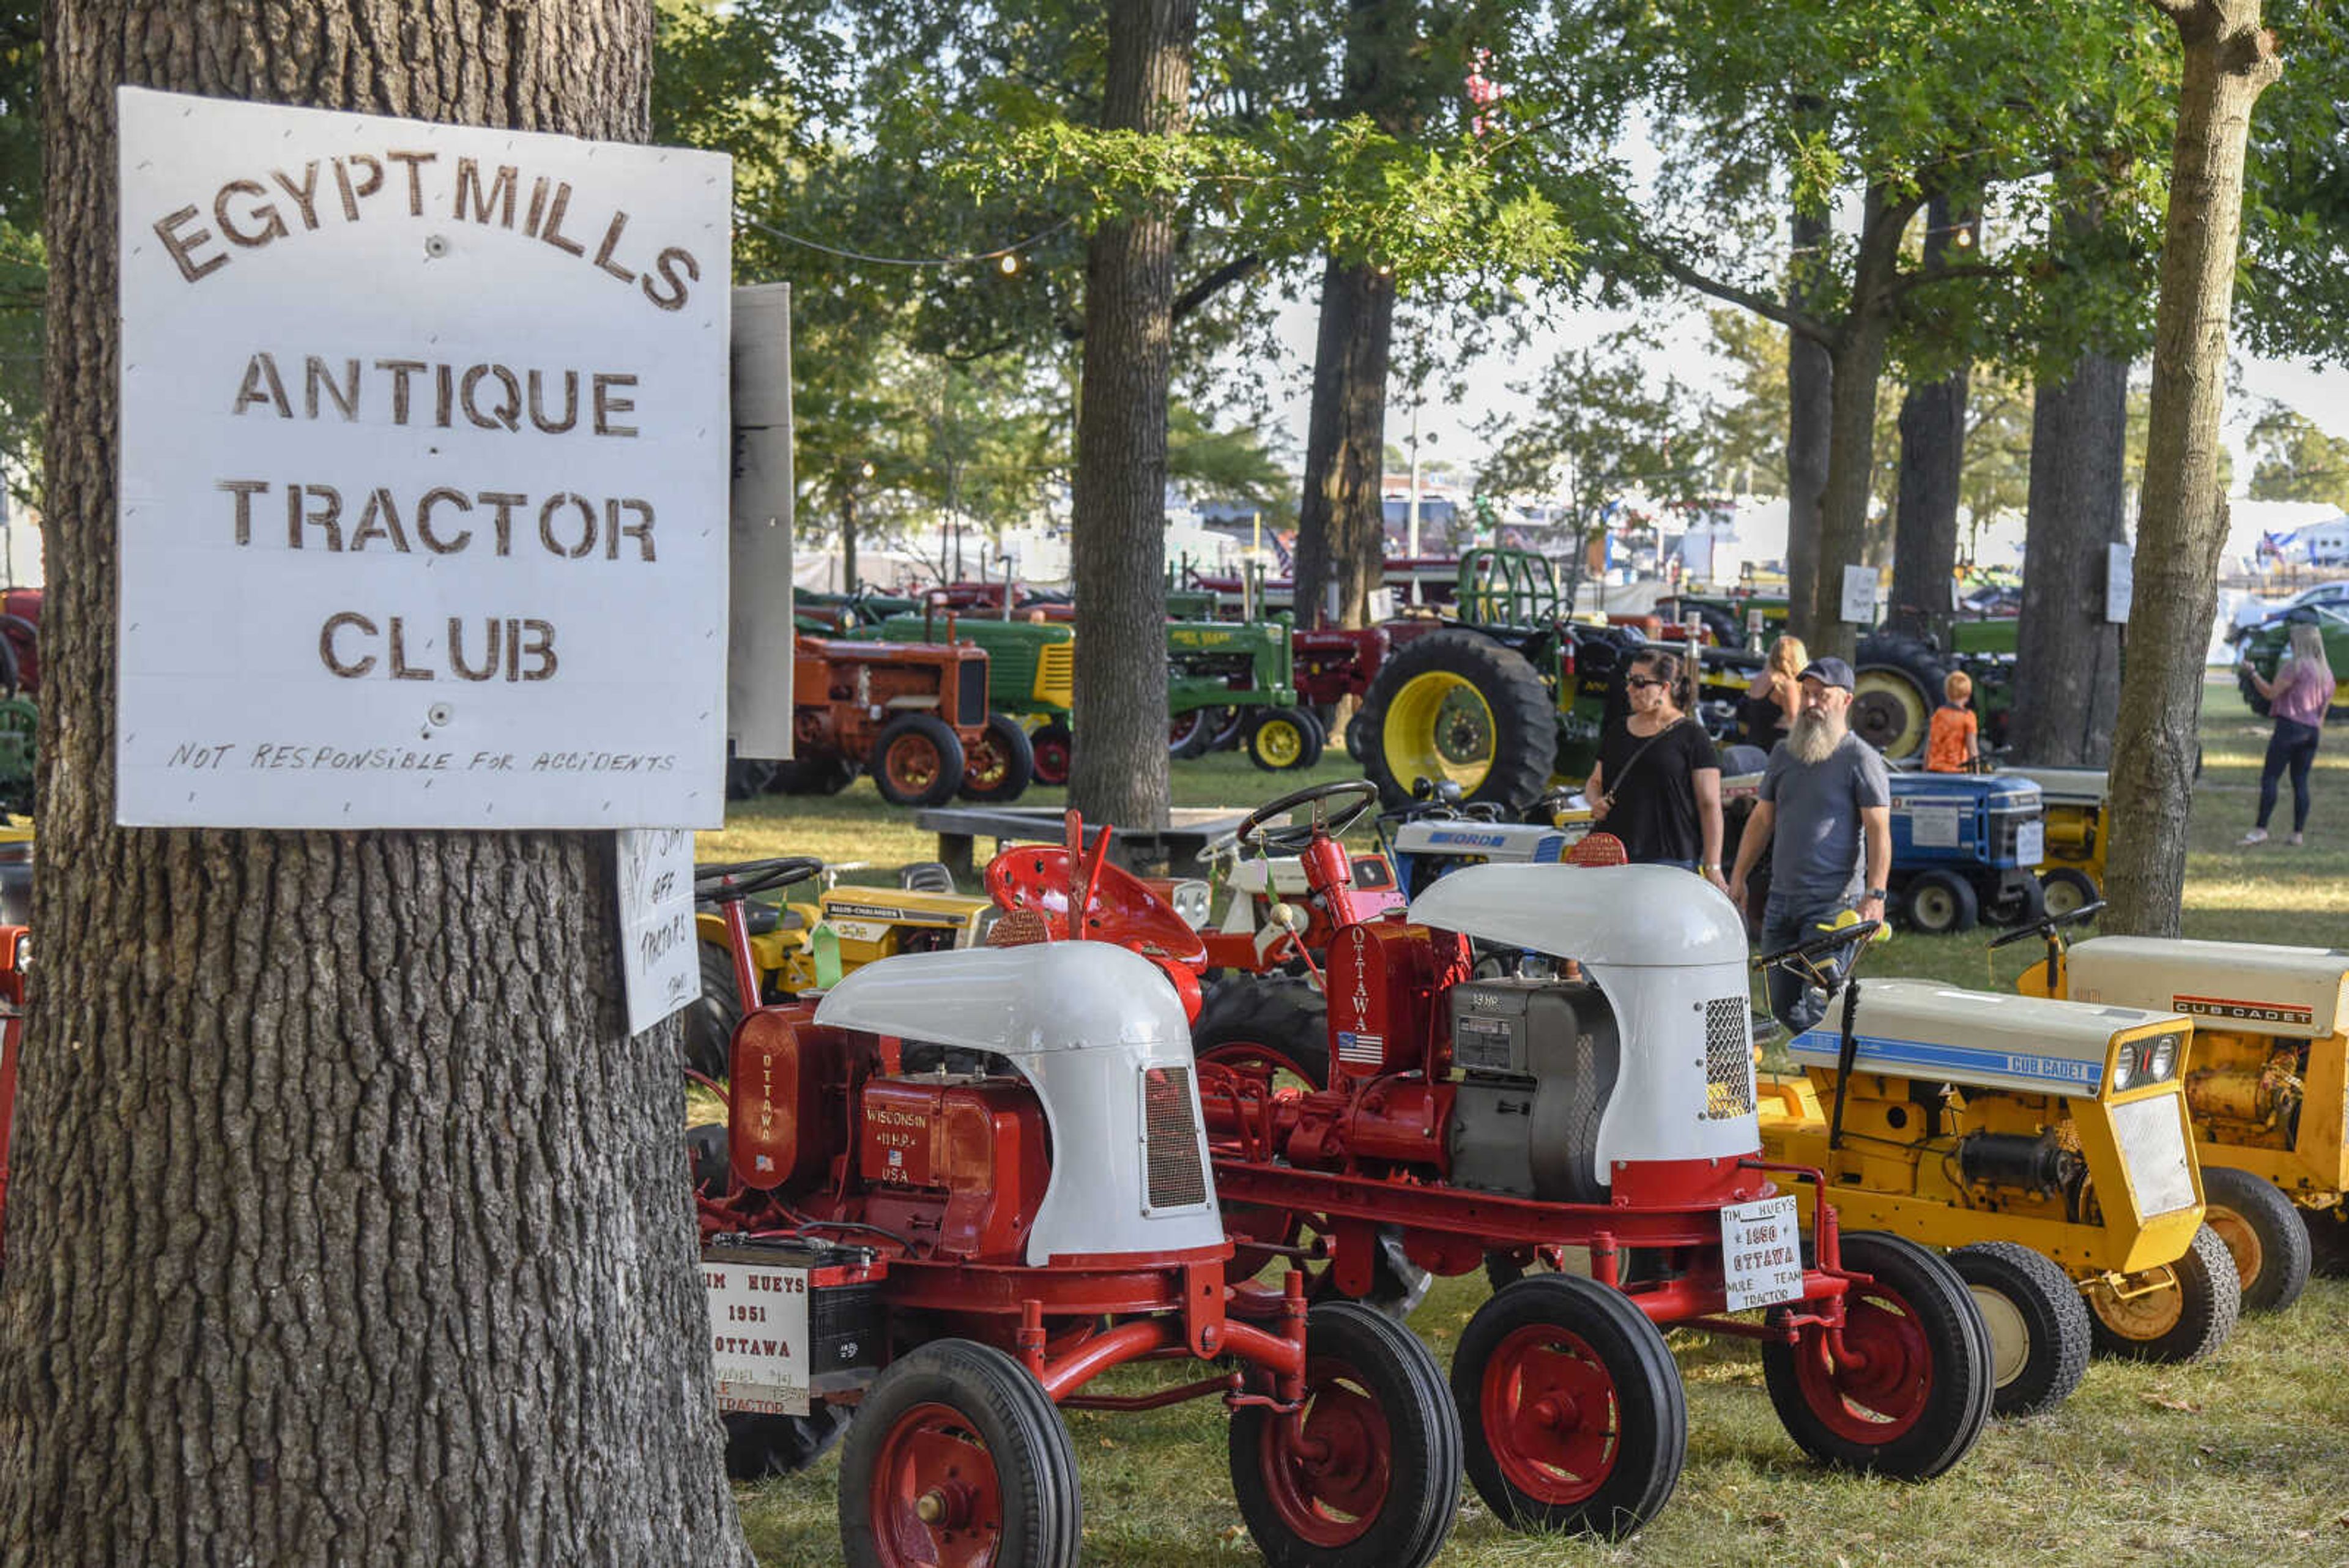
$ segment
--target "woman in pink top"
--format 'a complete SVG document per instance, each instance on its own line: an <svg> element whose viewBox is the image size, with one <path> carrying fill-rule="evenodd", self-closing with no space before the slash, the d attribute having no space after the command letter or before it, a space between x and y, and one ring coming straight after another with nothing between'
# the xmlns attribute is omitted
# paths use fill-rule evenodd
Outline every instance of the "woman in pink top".
<svg viewBox="0 0 2349 1568"><path fill-rule="evenodd" d="M2274 724L2262 769L2257 825L2239 841L2245 847L2268 840L2267 824L2278 799L2280 776L2289 766L2294 796L2294 825L2288 843L2301 846L2311 804L2310 774L2326 714L2336 688L2317 625L2303 622L2292 628L2289 657L2271 682L2261 678L2245 659L2242 668L2252 686L2269 701Z"/></svg>

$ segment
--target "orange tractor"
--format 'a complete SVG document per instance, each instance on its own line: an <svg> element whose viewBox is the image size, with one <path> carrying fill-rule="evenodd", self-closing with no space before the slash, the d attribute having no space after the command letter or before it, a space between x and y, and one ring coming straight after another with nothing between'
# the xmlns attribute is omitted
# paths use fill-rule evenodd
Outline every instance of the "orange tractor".
<svg viewBox="0 0 2349 1568"><path fill-rule="evenodd" d="M823 639L802 634L796 639L794 758L761 772L761 764L738 762L730 782L739 794L767 787L832 794L850 783L860 769L870 773L882 797L897 805L933 806L956 797L999 803L1017 799L1034 776L1034 755L1027 736L1015 719L988 711L988 656L983 648L956 639L950 617L945 642L918 644Z"/></svg>

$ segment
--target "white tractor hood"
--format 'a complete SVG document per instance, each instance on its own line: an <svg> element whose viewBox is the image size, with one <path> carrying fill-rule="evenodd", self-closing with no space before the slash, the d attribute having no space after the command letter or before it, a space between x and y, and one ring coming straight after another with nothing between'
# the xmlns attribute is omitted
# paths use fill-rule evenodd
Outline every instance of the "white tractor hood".
<svg viewBox="0 0 2349 1568"><path fill-rule="evenodd" d="M855 970L826 992L814 1013L816 1024L1013 1055L1073 1051L1120 1044L1160 1047L1189 1042L1189 1022L1172 985L1154 963L1116 944L1086 940L893 956Z"/></svg>
<svg viewBox="0 0 2349 1568"><path fill-rule="evenodd" d="M1409 905L1409 921L1504 945L1594 963L1629 967L1671 967L1746 962L1747 946L1743 921L1726 897L1698 876L1668 866L1485 865L1462 868L1444 876Z"/></svg>

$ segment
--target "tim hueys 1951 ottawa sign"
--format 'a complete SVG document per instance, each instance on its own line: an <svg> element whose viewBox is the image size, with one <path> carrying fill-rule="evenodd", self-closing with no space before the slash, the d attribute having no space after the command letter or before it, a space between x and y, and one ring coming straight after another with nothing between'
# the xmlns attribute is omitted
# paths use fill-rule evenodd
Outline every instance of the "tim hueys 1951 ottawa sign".
<svg viewBox="0 0 2349 1568"><path fill-rule="evenodd" d="M214 100L121 89L121 442L118 818L127 825L349 827L717 826L721 822L727 602L730 163L719 155Z"/></svg>

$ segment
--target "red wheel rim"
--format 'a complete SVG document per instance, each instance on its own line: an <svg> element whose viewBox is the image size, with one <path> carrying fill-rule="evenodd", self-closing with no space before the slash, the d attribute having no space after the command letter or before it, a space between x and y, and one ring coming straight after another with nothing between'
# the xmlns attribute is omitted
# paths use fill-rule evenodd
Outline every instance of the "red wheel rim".
<svg viewBox="0 0 2349 1568"><path fill-rule="evenodd" d="M963 1414L942 1404L922 1404L900 1414L884 1439L874 1470L869 1500L879 1562L895 1568L983 1568L995 1561L1002 1532L1000 1488L994 1463L978 1435Z"/></svg>
<svg viewBox="0 0 2349 1568"><path fill-rule="evenodd" d="M1271 1091L1278 1096L1300 1095L1311 1090L1311 1084L1296 1072L1288 1055L1259 1043L1244 1039L1222 1042L1196 1054L1196 1061L1239 1067L1266 1069L1275 1079ZM1285 1084L1278 1081L1284 1074L1296 1081Z"/></svg>
<svg viewBox="0 0 2349 1568"><path fill-rule="evenodd" d="M1589 1499L1608 1480L1621 1451L1621 1407L1612 1376L1583 1337L1556 1326L1536 1324L1518 1328L1503 1338L1485 1364L1481 1380L1479 1419L1486 1443L1505 1480L1516 1490L1547 1506L1573 1506Z"/></svg>
<svg viewBox="0 0 2349 1568"><path fill-rule="evenodd" d="M992 789L1001 784L1009 772L1009 761L1008 753L991 732L983 734L969 745L965 778L968 784L978 789Z"/></svg>
<svg viewBox="0 0 2349 1568"><path fill-rule="evenodd" d="M1049 785L1057 785L1066 782L1070 763L1070 748L1056 740L1048 739L1033 743L1034 773L1037 780Z"/></svg>
<svg viewBox="0 0 2349 1568"><path fill-rule="evenodd" d="M901 735L889 750L884 763L892 784L903 793L916 794L926 791L936 778L941 764L937 749L930 740L918 734Z"/></svg>
<svg viewBox="0 0 2349 1568"><path fill-rule="evenodd" d="M1257 1456L1268 1497L1289 1532L1301 1541L1325 1548L1340 1547L1363 1536L1375 1525L1392 1482L1392 1437L1387 1419L1359 1373L1345 1363L1324 1357L1308 1360L1306 1408L1294 1419L1275 1417L1266 1424Z"/></svg>
<svg viewBox="0 0 2349 1568"><path fill-rule="evenodd" d="M1926 1334L1909 1304L1878 1281L1847 1295L1843 1339L1852 1357L1836 1362L1824 1332L1811 1333L1796 1349L1797 1381L1808 1407L1839 1438L1873 1446L1899 1438L1923 1416L1934 1385L1933 1355Z"/></svg>

